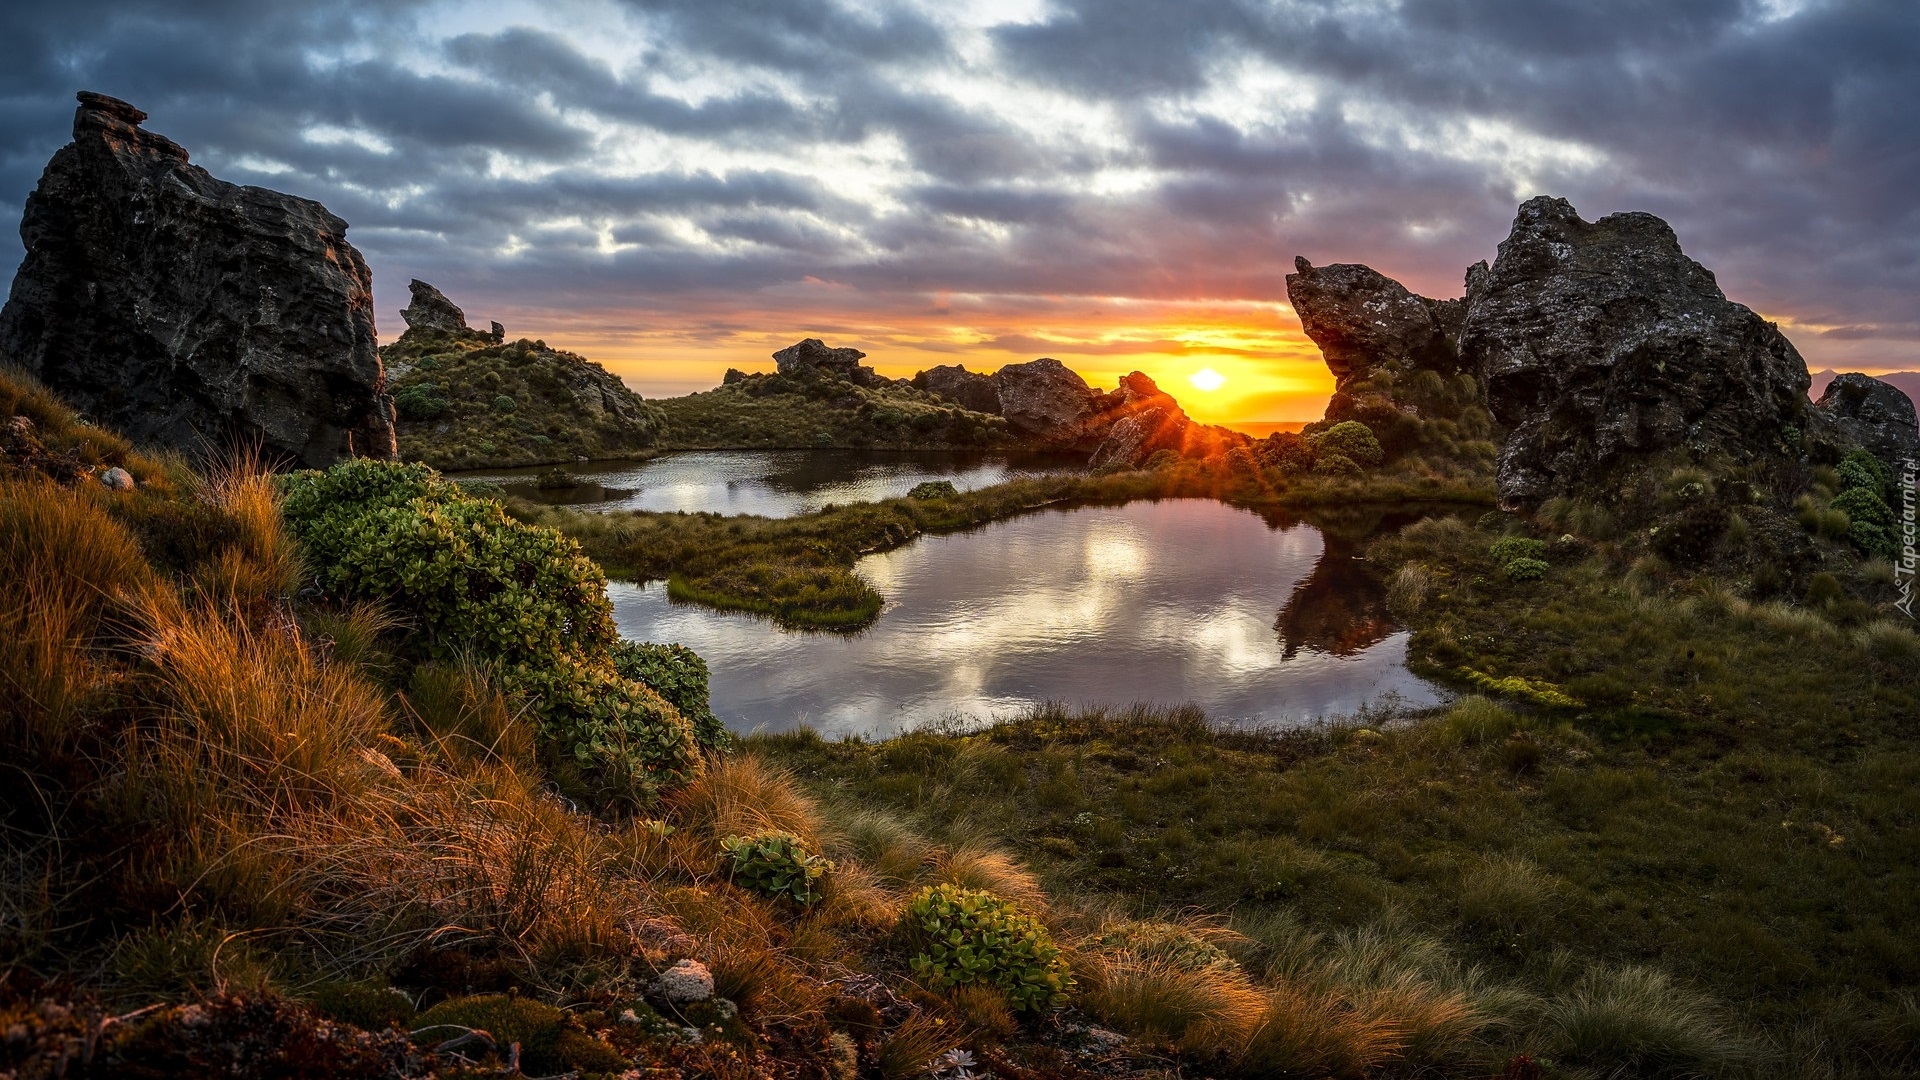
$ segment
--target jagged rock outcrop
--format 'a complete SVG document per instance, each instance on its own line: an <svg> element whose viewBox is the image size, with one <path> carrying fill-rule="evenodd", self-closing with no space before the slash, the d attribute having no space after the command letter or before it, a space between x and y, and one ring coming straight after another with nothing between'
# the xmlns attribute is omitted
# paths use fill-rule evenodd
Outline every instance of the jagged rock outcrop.
<svg viewBox="0 0 1920 1080"><path fill-rule="evenodd" d="M1095 443L1106 427L1096 417L1107 403L1104 395L1090 387L1081 376L1054 358L1043 358L1028 362L1005 365L990 378L999 406L998 413L1019 430L1069 448L1087 440L1091 434Z"/></svg>
<svg viewBox="0 0 1920 1080"><path fill-rule="evenodd" d="M1207 456L1248 439L1226 429L1194 424L1177 402L1140 371L1127 374L1113 392L1100 392L1055 358L1006 365L991 376L970 372L960 365L941 366L918 373L911 384L969 409L1000 415L1027 437L1049 448L1090 453L1090 467L1136 465L1163 448L1190 456Z"/></svg>
<svg viewBox="0 0 1920 1080"><path fill-rule="evenodd" d="M860 368L859 361L867 355L855 348L829 348L818 338L809 338L773 353L779 374L791 374L805 370L819 370L849 376Z"/></svg>
<svg viewBox="0 0 1920 1080"><path fill-rule="evenodd" d="M382 352L392 376L400 416L399 439L402 456L444 468L498 467L624 456L654 445L664 421L661 413L605 368L578 355L525 338L508 344L500 322L483 331L468 326L464 312L432 285L415 279L410 286L412 303L401 313L409 328Z"/></svg>
<svg viewBox="0 0 1920 1080"><path fill-rule="evenodd" d="M83 91L70 143L55 154L25 206L20 229L26 252L0 320L0 355L42 380L96 422L116 428L138 443L191 449L257 442L269 458L320 467L350 455L389 457L395 452L393 413L376 347L370 273L362 257L345 239L346 223L315 202L260 188L229 184L190 164L187 152L172 141L139 128L146 115L126 102Z"/></svg>
<svg viewBox="0 0 1920 1080"><path fill-rule="evenodd" d="M917 373L911 381L911 386L935 394L964 408L977 412L1000 415L1001 409L998 392L990 376L968 371L964 365L942 365Z"/></svg>
<svg viewBox="0 0 1920 1080"><path fill-rule="evenodd" d="M1741 461L1782 451L1784 433L1805 423L1809 374L1799 354L1774 325L1724 296L1710 271L1683 254L1673 230L1657 216L1624 212L1586 223L1564 199L1538 196L1523 205L1493 264L1470 270L1460 352L1479 372L1494 416L1511 430L1496 467L1502 505L1531 509L1553 495L1618 491L1622 473L1653 457L1681 450L1696 460L1719 456Z"/></svg>
<svg viewBox="0 0 1920 1080"><path fill-rule="evenodd" d="M1491 424L1480 405L1477 385L1460 379L1459 335L1465 316L1465 302L1417 296L1399 283L1362 264L1335 264L1315 268L1306 258L1295 256L1296 272L1285 277L1289 300L1310 339L1319 346L1337 385L1322 420L1313 431L1349 420L1367 425L1390 454L1408 451L1432 440L1428 421L1447 420L1442 440L1460 436L1477 439L1490 433Z"/></svg>
<svg viewBox="0 0 1920 1080"><path fill-rule="evenodd" d="M1295 256L1296 273L1286 276L1287 295L1307 334L1320 349L1340 391L1384 364L1451 372L1459 368L1458 340L1465 313L1463 301L1430 299L1413 294L1398 282L1362 264L1334 264L1316 268L1304 257Z"/></svg>
<svg viewBox="0 0 1920 1080"><path fill-rule="evenodd" d="M1909 463L1920 460L1920 426L1913 401L1895 385L1862 374L1850 373L1835 376L1813 407L1815 432L1841 447L1862 447L1877 456L1896 477L1911 469Z"/></svg>

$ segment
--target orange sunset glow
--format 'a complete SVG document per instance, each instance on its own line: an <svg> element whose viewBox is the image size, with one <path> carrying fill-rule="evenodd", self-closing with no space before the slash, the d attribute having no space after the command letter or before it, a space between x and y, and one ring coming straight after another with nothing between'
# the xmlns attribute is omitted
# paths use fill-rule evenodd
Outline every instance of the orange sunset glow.
<svg viewBox="0 0 1920 1080"><path fill-rule="evenodd" d="M1056 357L1098 388L1112 388L1123 374L1139 369L1173 393L1193 418L1259 433L1319 418L1334 380L1287 304L1226 301L1153 301L1122 298L1005 298L947 295L922 310L883 314L826 310L811 317L791 309L728 312L725 320L691 319L656 312L587 314L556 318L552 312L470 312L480 318L501 318L514 336L536 336L599 361L646 397L671 396L713 388L729 367L749 372L774 371L771 353L806 336L866 351L868 363L883 375L906 378L935 365L960 364L980 373L1045 356ZM1191 379L1205 370L1220 376L1211 391Z"/></svg>

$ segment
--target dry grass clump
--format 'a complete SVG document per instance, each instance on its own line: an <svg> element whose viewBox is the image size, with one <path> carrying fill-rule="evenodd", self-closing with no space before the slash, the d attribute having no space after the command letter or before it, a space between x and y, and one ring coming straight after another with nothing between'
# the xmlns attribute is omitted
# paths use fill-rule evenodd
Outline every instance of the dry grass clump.
<svg viewBox="0 0 1920 1080"><path fill-rule="evenodd" d="M953 884L967 889L982 890L1016 902L1036 913L1045 913L1048 902L1047 895L1033 874L1007 853L979 843L967 843L935 856L931 870L924 880L936 884Z"/></svg>
<svg viewBox="0 0 1920 1080"><path fill-rule="evenodd" d="M1119 951L1107 954L1087 953L1075 973L1084 983L1080 1004L1087 1012L1119 1030L1190 1053L1241 1049L1263 1019L1266 998L1241 971L1197 968L1172 960Z"/></svg>
<svg viewBox="0 0 1920 1080"><path fill-rule="evenodd" d="M813 852L827 849L833 839L817 804L803 792L789 773L749 753L715 757L701 774L669 796L667 802L685 828L702 830L715 838L780 830L800 837Z"/></svg>
<svg viewBox="0 0 1920 1080"><path fill-rule="evenodd" d="M1705 998L1680 986L1664 973L1638 965L1591 972L1551 1004L1547 1015L1557 1041L1558 1057L1570 1064L1588 1067L1611 1076L1709 1076L1765 1063L1770 1055L1726 1020Z"/></svg>

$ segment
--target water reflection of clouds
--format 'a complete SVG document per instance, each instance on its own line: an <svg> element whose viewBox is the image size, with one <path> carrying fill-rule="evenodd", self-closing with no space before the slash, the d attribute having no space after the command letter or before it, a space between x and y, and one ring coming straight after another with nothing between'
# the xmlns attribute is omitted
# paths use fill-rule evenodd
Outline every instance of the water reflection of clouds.
<svg viewBox="0 0 1920 1080"><path fill-rule="evenodd" d="M1025 474L1079 469L1077 458L1041 455L1010 456L982 453L907 453L809 450L805 451L692 451L667 454L644 462L594 462L562 467L578 486L541 489L534 483L545 467L463 473L460 479L491 480L526 498L602 511L625 510L708 512L784 517L815 511L825 505L872 501L903 496L920 482L945 479L963 491L994 485Z"/></svg>
<svg viewBox="0 0 1920 1080"><path fill-rule="evenodd" d="M1208 501L1185 500L1032 514L954 536L923 538L905 548L863 560L860 569L891 601L874 627L853 637L779 631L761 619L669 604L659 586L610 588L623 632L640 639L681 641L700 652L712 667L715 710L737 729L782 729L803 721L831 734L888 734L960 714L986 720L1046 699L1073 703L1196 702L1216 717L1285 725L1348 711L1391 692L1416 705L1439 699L1436 690L1404 669L1406 634L1397 632L1340 658L1309 646L1290 658L1274 627L1276 614L1316 573L1325 576L1322 536L1310 527L1274 530L1254 515Z"/></svg>

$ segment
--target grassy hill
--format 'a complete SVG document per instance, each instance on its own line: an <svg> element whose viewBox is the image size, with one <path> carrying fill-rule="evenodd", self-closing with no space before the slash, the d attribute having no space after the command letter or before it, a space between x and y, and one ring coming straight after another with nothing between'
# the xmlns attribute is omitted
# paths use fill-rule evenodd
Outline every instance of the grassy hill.
<svg viewBox="0 0 1920 1080"><path fill-rule="evenodd" d="M806 369L788 374L728 374L728 381L713 390L652 402L664 417L660 445L676 448L836 448L899 450L978 449L1021 445L1013 429L1001 417L960 409L933 394L888 382L862 386L835 373Z"/></svg>
<svg viewBox="0 0 1920 1080"><path fill-rule="evenodd" d="M658 443L664 421L661 412L597 364L575 354L549 348L542 340L499 341L480 331L432 333L411 329L382 351L398 416L397 432L400 457L445 469L519 466L646 455Z"/></svg>

